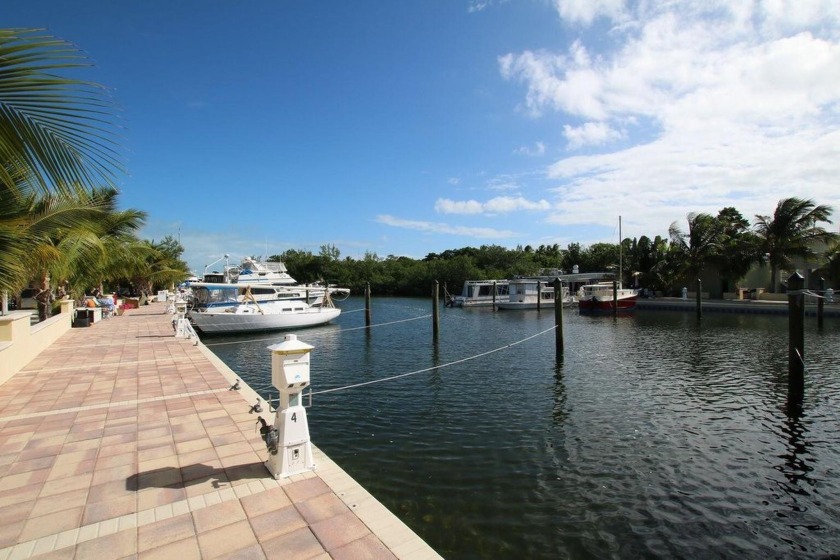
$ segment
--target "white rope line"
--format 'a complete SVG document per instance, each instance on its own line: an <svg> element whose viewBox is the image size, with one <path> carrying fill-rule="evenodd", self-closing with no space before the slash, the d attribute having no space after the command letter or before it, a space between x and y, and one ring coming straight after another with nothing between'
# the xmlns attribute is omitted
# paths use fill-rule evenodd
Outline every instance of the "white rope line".
<svg viewBox="0 0 840 560"><path fill-rule="evenodd" d="M393 380L439 369L459 364L495 353L496 352L507 349L537 337L555 329L556 325L520 340L482 353L443 364L405 373L383 378L336 388L310 392L309 395L314 395L330 393L360 387Z"/></svg>
<svg viewBox="0 0 840 560"><path fill-rule="evenodd" d="M358 330L384 326L423 319L431 317L431 314L400 320L398 320L374 325L341 329L327 332L313 333L317 335L327 335L338 334ZM257 342L271 340L276 340L278 335L275 335L270 337L223 342L213 343L204 343L206 347Z"/></svg>

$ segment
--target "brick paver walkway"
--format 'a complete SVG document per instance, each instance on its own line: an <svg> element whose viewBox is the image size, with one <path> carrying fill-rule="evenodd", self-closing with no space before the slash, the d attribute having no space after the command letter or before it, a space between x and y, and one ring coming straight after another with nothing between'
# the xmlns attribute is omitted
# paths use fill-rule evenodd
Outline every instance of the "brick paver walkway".
<svg viewBox="0 0 840 560"><path fill-rule="evenodd" d="M224 558L341 559L436 558L440 557L320 451L315 449L316 471L275 482L263 465L267 454L249 407L257 400L248 387L238 392L229 389L235 376L202 345L176 338L164 304L157 303L81 328L72 329L0 388L0 560L33 557L95 559L144 558Z"/></svg>

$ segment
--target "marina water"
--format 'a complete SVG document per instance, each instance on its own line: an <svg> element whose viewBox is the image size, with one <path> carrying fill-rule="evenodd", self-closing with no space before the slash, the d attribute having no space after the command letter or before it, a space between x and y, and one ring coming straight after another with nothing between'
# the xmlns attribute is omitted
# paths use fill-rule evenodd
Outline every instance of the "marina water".
<svg viewBox="0 0 840 560"><path fill-rule="evenodd" d="M636 317L587 317L565 310L565 354L557 361L552 330L553 311L494 312L489 309L441 309L438 344L432 342L431 302L417 299L373 299L373 327L365 330L362 298L351 298L339 304L345 312L332 324L295 333L312 346L313 405L308 411L311 440L446 558L817 557L840 552L840 320L827 318L823 330L817 330L815 317L806 318L806 388L801 408L787 402L787 316L705 314L699 324L693 312L638 311ZM282 340L284 332L261 335L207 338L204 342L250 385L267 397L271 391L269 345ZM446 366L366 386L321 394L317 392L442 366Z"/></svg>

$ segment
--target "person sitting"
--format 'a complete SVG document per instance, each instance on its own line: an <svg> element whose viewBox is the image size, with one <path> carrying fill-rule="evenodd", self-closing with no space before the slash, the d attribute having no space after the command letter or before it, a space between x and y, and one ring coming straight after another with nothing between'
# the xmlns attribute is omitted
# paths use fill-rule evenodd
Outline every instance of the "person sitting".
<svg viewBox="0 0 840 560"><path fill-rule="evenodd" d="M113 298L106 296L97 290L95 297L97 304L102 307L107 309L109 315L114 313L115 307Z"/></svg>

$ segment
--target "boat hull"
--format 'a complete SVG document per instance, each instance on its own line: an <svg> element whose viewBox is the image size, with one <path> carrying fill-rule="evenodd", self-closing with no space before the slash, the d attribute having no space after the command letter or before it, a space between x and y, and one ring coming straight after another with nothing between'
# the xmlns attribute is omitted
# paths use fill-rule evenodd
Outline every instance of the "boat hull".
<svg viewBox="0 0 840 560"><path fill-rule="evenodd" d="M311 327L328 323L340 315L341 310L337 308L316 307L300 311L285 313L236 313L212 310L203 312L191 312L189 318L193 325L202 332L210 334L255 332L281 330Z"/></svg>
<svg viewBox="0 0 840 560"><path fill-rule="evenodd" d="M585 299L579 299L578 304L580 314L613 314L615 306L617 302L617 313L631 313L636 310L637 296L633 295L628 297L620 298L614 303L613 298L600 298L596 297Z"/></svg>

